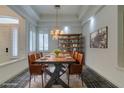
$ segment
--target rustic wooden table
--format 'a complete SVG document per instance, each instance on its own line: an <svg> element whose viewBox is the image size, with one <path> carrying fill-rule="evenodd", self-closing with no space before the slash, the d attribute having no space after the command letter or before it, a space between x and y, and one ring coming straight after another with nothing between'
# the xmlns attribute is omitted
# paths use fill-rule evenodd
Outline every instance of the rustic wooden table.
<svg viewBox="0 0 124 93"><path fill-rule="evenodd" d="M37 60L36 59L36 63L41 64L52 64L56 67L55 68L54 72L51 72L47 70L46 72L51 76L50 81L49 79L48 83L44 86L48 88L51 87L53 86L51 85L57 84L61 85L66 88L67 88L70 86L64 82L64 81L60 79L60 76L66 72L66 71L62 69L65 68L64 65L65 64L69 66L74 63L77 62L70 56L56 57L52 57L48 56L50 57L44 57ZM62 74L59 73L62 72Z"/></svg>

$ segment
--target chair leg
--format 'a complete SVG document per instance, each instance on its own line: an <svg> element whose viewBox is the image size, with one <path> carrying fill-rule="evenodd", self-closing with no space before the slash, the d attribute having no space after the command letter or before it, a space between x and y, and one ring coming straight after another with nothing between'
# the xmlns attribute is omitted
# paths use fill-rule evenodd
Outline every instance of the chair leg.
<svg viewBox="0 0 124 93"><path fill-rule="evenodd" d="M29 89L31 86L31 76L30 74L29 83Z"/></svg>
<svg viewBox="0 0 124 93"><path fill-rule="evenodd" d="M41 77L42 79L42 89L44 86L43 82L44 83L43 81L44 79L43 78L43 73Z"/></svg>

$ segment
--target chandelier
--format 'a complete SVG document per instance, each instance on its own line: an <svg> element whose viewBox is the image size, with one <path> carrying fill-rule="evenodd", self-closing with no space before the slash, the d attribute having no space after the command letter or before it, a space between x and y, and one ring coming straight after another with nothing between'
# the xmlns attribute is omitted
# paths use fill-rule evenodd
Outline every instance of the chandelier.
<svg viewBox="0 0 124 93"><path fill-rule="evenodd" d="M56 24L53 28L50 33L52 36L53 40L57 40L60 34L64 34L64 32L63 32L58 24L58 9L60 9L60 5L55 5L56 13Z"/></svg>

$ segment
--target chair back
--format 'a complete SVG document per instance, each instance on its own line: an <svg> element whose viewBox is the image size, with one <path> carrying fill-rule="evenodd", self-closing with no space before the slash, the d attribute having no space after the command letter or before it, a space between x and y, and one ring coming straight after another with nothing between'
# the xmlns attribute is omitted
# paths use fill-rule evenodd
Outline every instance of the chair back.
<svg viewBox="0 0 124 93"><path fill-rule="evenodd" d="M75 51L73 51L71 55L74 59L74 57Z"/></svg>
<svg viewBox="0 0 124 93"><path fill-rule="evenodd" d="M40 56L43 57L43 53L41 52L40 51Z"/></svg>
<svg viewBox="0 0 124 93"><path fill-rule="evenodd" d="M38 59L42 56L41 55L40 53L36 53L36 59Z"/></svg>
<svg viewBox="0 0 124 93"><path fill-rule="evenodd" d="M74 59L76 59L77 61L78 53L76 50L74 53Z"/></svg>
<svg viewBox="0 0 124 93"><path fill-rule="evenodd" d="M28 60L30 66L35 60L35 54L33 53L28 55Z"/></svg>
<svg viewBox="0 0 124 93"><path fill-rule="evenodd" d="M36 58L36 53L33 53L28 55L29 69L30 75L41 75L43 72L42 67L43 69L43 66L39 64L33 64L31 63L35 62Z"/></svg>
<svg viewBox="0 0 124 93"><path fill-rule="evenodd" d="M78 53L77 61L78 61L81 66L83 63L83 59L84 57L82 53Z"/></svg>

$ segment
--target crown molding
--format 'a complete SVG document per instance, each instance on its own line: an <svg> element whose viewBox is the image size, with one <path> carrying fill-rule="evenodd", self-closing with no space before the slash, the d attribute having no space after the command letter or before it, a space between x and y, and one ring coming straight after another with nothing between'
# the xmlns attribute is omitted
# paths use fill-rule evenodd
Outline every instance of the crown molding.
<svg viewBox="0 0 124 93"><path fill-rule="evenodd" d="M70 22L79 21L77 16L73 15L58 15L58 22ZM55 22L56 20L56 16L54 15L43 15L42 17L41 15L39 22Z"/></svg>
<svg viewBox="0 0 124 93"><path fill-rule="evenodd" d="M16 12L16 13L23 17L30 22L35 25L37 25L37 21L41 19L40 18L30 6L24 5L9 5L7 6Z"/></svg>

